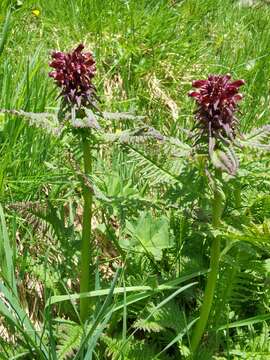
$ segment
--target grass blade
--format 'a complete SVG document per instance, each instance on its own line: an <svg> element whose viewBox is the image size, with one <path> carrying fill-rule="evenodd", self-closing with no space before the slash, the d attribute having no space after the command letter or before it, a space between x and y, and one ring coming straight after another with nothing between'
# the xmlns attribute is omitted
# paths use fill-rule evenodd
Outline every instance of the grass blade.
<svg viewBox="0 0 270 360"><path fill-rule="evenodd" d="M15 278L12 254L12 250L11 248L7 230L4 213L1 204L0 205L0 254L1 264L0 268L2 275L10 288L12 289L14 295L17 296L17 291Z"/></svg>
<svg viewBox="0 0 270 360"><path fill-rule="evenodd" d="M0 46L0 56L1 56L4 50L4 48L7 42L9 30L11 17L11 13L10 9L9 9L6 15L2 31L1 35Z"/></svg>
<svg viewBox="0 0 270 360"><path fill-rule="evenodd" d="M268 314L264 314L249 318L231 323L227 324L222 326L217 329L219 331L228 329L252 325L258 323L263 322L270 319L270 313Z"/></svg>

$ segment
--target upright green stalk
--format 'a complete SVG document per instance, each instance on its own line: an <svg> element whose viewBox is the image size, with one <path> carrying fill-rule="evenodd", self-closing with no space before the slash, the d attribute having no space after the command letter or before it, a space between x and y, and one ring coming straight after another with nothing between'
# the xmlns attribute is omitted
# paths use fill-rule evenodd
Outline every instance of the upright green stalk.
<svg viewBox="0 0 270 360"><path fill-rule="evenodd" d="M83 185L83 197L84 201L83 218L82 238L81 255L81 264L80 287L80 292L82 293L90 291L90 285L91 281L90 276L90 272L92 263L91 244L91 230L92 208L93 199L91 189L84 184ZM88 138L83 134L82 139L83 154L84 166L84 171L86 175L91 174L92 170L92 160L91 147ZM90 298L82 298L80 301L80 315L83 322L87 319L89 313L90 305Z"/></svg>
<svg viewBox="0 0 270 360"><path fill-rule="evenodd" d="M70 131L73 127L73 133L80 134L82 139L82 144L84 164L84 172L86 176L92 173L92 159L90 138L91 134L90 129L84 119L92 117L92 113L90 109L96 109L96 89L92 81L96 72L96 67L92 52L83 52L84 46L81 42L74 50L67 52L54 51L52 54L52 61L48 64L53 70L49 74L55 81L56 85L61 89L60 96L62 99L60 108L58 114L59 121L64 124L68 118L70 120L68 128ZM91 189L86 185L82 178L84 207L83 214L82 244L81 251L80 293L88 292L91 288L91 273L93 262L91 234L92 205L93 201ZM80 313L82 321L87 320L90 306L90 298L82 298L80 302Z"/></svg>
<svg viewBox="0 0 270 360"><path fill-rule="evenodd" d="M239 183L236 183L234 192L235 202L236 209L239 210L241 209L242 204L241 187Z"/></svg>
<svg viewBox="0 0 270 360"><path fill-rule="evenodd" d="M200 318L196 324L195 329L193 335L191 339L191 349L193 354L195 353L198 347L204 332L209 316L213 301L214 294L218 272L220 252L220 236L215 236L212 243L211 247L210 260L210 270L206 286L204 298L200 313ZM213 204L212 211L212 223L214 228L218 228L220 223L221 216L223 211L223 195L222 191L216 188L214 194Z"/></svg>

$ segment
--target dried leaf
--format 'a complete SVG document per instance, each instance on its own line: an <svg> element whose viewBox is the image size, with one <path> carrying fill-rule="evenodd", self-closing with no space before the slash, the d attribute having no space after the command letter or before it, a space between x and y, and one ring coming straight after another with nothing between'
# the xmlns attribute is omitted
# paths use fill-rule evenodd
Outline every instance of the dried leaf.
<svg viewBox="0 0 270 360"><path fill-rule="evenodd" d="M168 108L170 110L172 118L175 120L177 120L179 116L179 110L177 105L175 101L169 97L166 93L161 87L160 81L154 76L149 79L149 81L150 89L153 96L154 97L161 100Z"/></svg>

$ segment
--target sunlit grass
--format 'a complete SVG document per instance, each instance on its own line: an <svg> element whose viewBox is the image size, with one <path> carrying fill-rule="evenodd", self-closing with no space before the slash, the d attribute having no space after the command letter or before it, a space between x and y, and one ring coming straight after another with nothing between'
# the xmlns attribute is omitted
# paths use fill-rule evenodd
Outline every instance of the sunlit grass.
<svg viewBox="0 0 270 360"><path fill-rule="evenodd" d="M244 95L239 116L242 130L246 131L270 122L270 5L263 1L254 6L240 6L237 0L62 0L0 0L0 109L19 109L32 112L54 111L57 106L57 94L52 81L48 78L50 53L54 50L66 51L81 42L94 53L97 64L97 74L95 82L100 100L100 108L105 111L128 111L146 116L146 122L164 134L182 139L193 125L193 103L187 95L193 79L206 78L210 73L231 74L234 79L245 79L246 83L242 90ZM28 127L20 118L1 114L0 119L0 200L3 206L21 202L28 203L39 201L56 216L53 230L58 229L58 216L65 219L66 233L59 243L52 238L42 242L40 234L28 226L32 219L25 219L23 209L16 216L4 209L15 258L21 266L15 274L20 284L29 281L29 273L34 269L35 280L42 289L42 296L46 300L52 296L78 292L78 280L71 279L75 272L81 218L79 200L81 186L69 162L69 149L74 152L76 160L81 161L79 145L67 136L62 142L45 134L42 130ZM112 197L117 195L120 203L106 204L106 211L98 204L94 209L94 219L102 219L106 225L94 224L98 251L107 253L106 236L115 242L122 233L128 206L121 208L123 201L136 201L129 220L137 219L144 200L153 203L153 214L168 216L172 234L179 242L174 254L178 269L159 270L160 263L151 262L154 270L144 273L145 260L133 258L135 273L121 275L121 286L145 285L156 288L159 277L166 280L179 275L186 261L188 270L195 272L206 267L205 259L187 261L184 246L191 247L189 220L173 213L174 209L158 196L164 191L163 183L157 189L151 186L158 177L150 173L152 163L148 164L131 147L121 148L117 145L103 145L94 168L94 179L103 191ZM47 326L44 343L49 339L52 354L47 359L55 359L56 353L54 333L60 326L48 309L40 308L38 325L45 319ZM129 315L132 320L136 317L136 304L130 315L125 305L133 300L127 295L119 306L123 309L123 332L116 335L124 341L128 337ZM266 204L267 183L261 176L258 192ZM78 321L72 305L63 304L59 312L72 314L72 321ZM243 200L244 206L256 200L252 189L248 188ZM194 255L201 254L202 243L200 238L194 241ZM180 316L182 329L190 322L183 311ZM165 156L156 145L153 149L153 157ZM126 261L117 252L112 254L122 266ZM227 332L227 344L224 354L233 346ZM116 131L129 125L112 124L112 128ZM114 260L101 259L109 269ZM147 302L141 312L147 312L153 304ZM96 288L101 287L102 280L96 275ZM253 208L249 208L243 221L252 215ZM173 340L172 325L166 343ZM113 347L109 339L105 339L101 351L105 351L104 343ZM75 223L75 236L71 236L69 231ZM107 324L108 318L102 318L97 311L96 316ZM263 262L269 255L269 248L262 256ZM201 230L195 228L193 234L195 238ZM257 252L248 248L245 254L253 251L255 260ZM187 188L192 185L190 180L185 180ZM194 304L187 303L187 313ZM259 234L268 228L257 228ZM229 204L229 213L236 210ZM140 164L146 174L139 172ZM52 212L61 206L61 212ZM234 276L235 267L228 276ZM34 302L32 294L28 303ZM255 316L250 309L250 317ZM8 238L5 232L5 244Z"/></svg>

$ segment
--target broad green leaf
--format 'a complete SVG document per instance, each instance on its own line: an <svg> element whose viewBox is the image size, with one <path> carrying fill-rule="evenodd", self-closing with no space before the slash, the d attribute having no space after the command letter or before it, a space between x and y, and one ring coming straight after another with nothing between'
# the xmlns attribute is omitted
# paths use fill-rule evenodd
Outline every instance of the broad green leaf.
<svg viewBox="0 0 270 360"><path fill-rule="evenodd" d="M162 250L172 247L173 245L169 232L169 226L167 218L164 216L157 218L152 217L151 213L147 212L142 214L135 224L127 221L126 229L128 233L132 238L131 241L127 240L122 241L122 246L127 247L136 251L144 251L153 255L156 260L162 260Z"/></svg>

